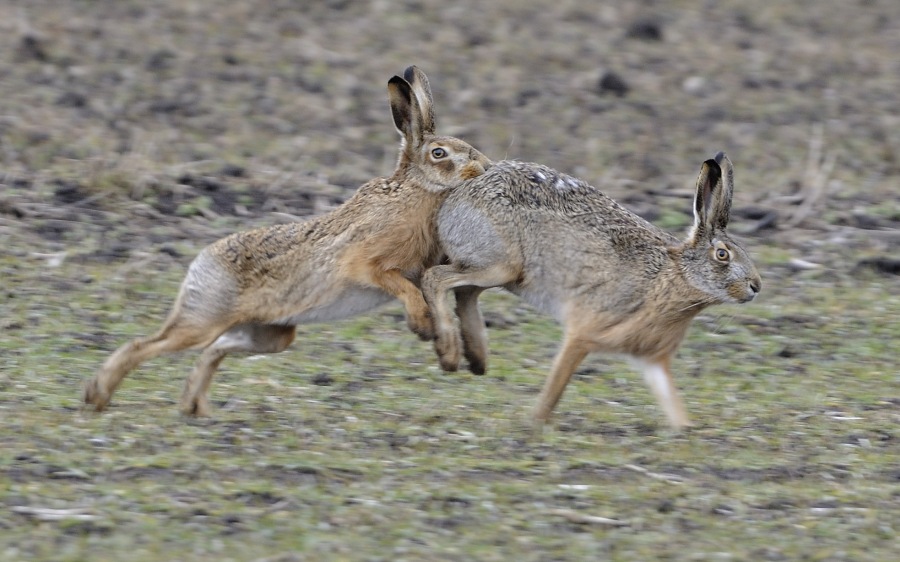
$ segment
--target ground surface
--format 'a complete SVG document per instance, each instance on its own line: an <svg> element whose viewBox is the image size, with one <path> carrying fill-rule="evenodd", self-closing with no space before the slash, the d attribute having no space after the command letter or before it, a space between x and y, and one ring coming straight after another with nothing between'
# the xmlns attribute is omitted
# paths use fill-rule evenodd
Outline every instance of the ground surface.
<svg viewBox="0 0 900 562"><path fill-rule="evenodd" d="M56 2L32 0L0 4L0 560L888 560L896 557L900 524L900 381L895 350L900 334L900 202L900 4L892 0L767 2L642 2L625 9L572 1L324 2ZM664 227L679 231L689 223L689 193L701 160L724 148L736 165L737 187L732 226L757 260L764 279L762 296L749 306L712 308L697 319L674 367L696 429L671 434L638 376L619 360L592 356L582 367L541 436L525 420L559 341L559 328L509 295L493 293L483 300L493 348L487 377L441 374L429 347L406 332L398 306L336 325L303 327L291 352L271 357L227 360L213 386L214 417L202 421L179 418L175 401L194 355L156 359L127 379L106 414L80 412L79 387L118 344L158 327L191 258L206 244L233 230L326 212L368 178L390 172L397 149L385 96L386 80L414 62L433 80L440 129L469 140L491 157L535 160L583 177Z"/></svg>

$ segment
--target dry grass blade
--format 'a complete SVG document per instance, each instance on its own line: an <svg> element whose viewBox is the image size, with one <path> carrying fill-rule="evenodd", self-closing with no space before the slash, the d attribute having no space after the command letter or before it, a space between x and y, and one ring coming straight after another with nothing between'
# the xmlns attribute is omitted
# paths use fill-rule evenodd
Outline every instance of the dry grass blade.
<svg viewBox="0 0 900 562"><path fill-rule="evenodd" d="M835 163L835 156L832 151L823 156L824 134L824 126L819 122L813 126L809 142L808 159L802 189L802 201L787 222L787 227L795 227L808 217L814 210L817 204L821 200Z"/></svg>
<svg viewBox="0 0 900 562"><path fill-rule="evenodd" d="M601 525L605 526L620 527L630 526L627 521L585 514L573 510L565 509L553 509L548 511L548 514L562 517L571 522L579 524Z"/></svg>
<svg viewBox="0 0 900 562"><path fill-rule="evenodd" d="M13 506L9 509L11 511L39 521L63 521L67 520L86 521L95 521L101 518L97 515L86 512L86 510L81 508L61 509L42 508L27 506Z"/></svg>
<svg viewBox="0 0 900 562"><path fill-rule="evenodd" d="M675 484L683 484L684 480L680 476L675 475L652 472L645 468L632 464L627 464L623 466L628 469L645 475L651 478Z"/></svg>

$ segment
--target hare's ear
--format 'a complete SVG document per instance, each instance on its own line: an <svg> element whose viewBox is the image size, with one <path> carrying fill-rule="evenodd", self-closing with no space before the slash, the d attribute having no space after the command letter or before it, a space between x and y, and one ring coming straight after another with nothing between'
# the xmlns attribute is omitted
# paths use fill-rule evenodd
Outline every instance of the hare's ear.
<svg viewBox="0 0 900 562"><path fill-rule="evenodd" d="M423 129L426 134L434 134L435 128L435 119L433 98L428 79L424 72L415 66L409 66L404 73L404 78L412 88L413 92L419 103Z"/></svg>
<svg viewBox="0 0 900 562"><path fill-rule="evenodd" d="M404 146L413 147L421 146L425 133L422 116L417 98L408 82L402 78L395 76L388 81L388 90L392 115L396 128L403 138Z"/></svg>
<svg viewBox="0 0 900 562"><path fill-rule="evenodd" d="M702 165L696 188L694 203L694 222L691 237L695 243L708 239L717 231L724 231L728 223L733 190L733 167L724 153L720 152L712 159L706 160Z"/></svg>
<svg viewBox="0 0 900 562"><path fill-rule="evenodd" d="M720 167L722 175L721 179L722 183L721 193L714 200L714 225L717 230L725 230L728 224L734 189L734 175L733 166L731 162L724 152L718 152L714 158Z"/></svg>

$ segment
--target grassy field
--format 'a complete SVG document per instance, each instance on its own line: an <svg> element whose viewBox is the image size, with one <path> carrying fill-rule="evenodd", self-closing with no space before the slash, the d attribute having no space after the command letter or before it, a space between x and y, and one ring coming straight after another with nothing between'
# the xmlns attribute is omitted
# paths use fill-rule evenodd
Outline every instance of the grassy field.
<svg viewBox="0 0 900 562"><path fill-rule="evenodd" d="M893 346L900 306L896 282L782 277L757 304L716 310L699 318L676 366L682 391L698 426L680 435L666 429L648 391L623 362L590 358L567 391L554 422L538 434L526 418L554 350L559 330L506 294L492 294L483 302L491 327L492 363L487 377L440 374L427 346L405 331L399 308L332 326L303 328L293 351L281 355L228 361L213 388L214 417L198 421L179 418L175 401L191 361L186 356L155 360L126 380L110 411L100 415L79 412L78 387L118 340L148 331L163 315L177 288L180 267L157 260L154 279L109 278L109 267L67 262L54 269L24 267L19 259L2 263L5 281L2 395L2 557L13 560L187 560L202 559L443 560L658 559L887 560L896 548L900 470L897 453L898 385ZM762 247L758 251L767 279L780 278ZM594 516L615 519L615 525L593 521Z"/></svg>
<svg viewBox="0 0 900 562"><path fill-rule="evenodd" d="M0 5L0 465L0 560L259 560L448 560L761 560L882 561L896 558L900 524L900 378L895 349L900 337L900 122L898 116L900 4L886 0L776 3L725 1L704 12L685 2L646 1L629 8L586 8L583 2L427 2L404 11L388 2L252 3L220 2L54 2L37 0ZM383 90L388 78L414 62L433 80L440 128L469 140L491 157L536 160L585 178L660 225L682 231L690 220L689 192L701 161L723 148L735 163L737 179L733 224L763 273L763 292L752 304L709 309L697 318L675 364L676 379L696 427L682 433L670 432L641 377L616 357L590 356L578 371L549 425L536 429L527 418L560 340L559 327L509 294L490 291L482 300L492 345L487 376L441 373L430 346L408 333L398 305L339 324L302 326L291 350L280 355L227 359L212 386L213 417L197 420L180 417L176 402L195 356L189 353L156 359L130 375L102 415L81 411L80 387L117 345L158 328L192 257L206 244L233 230L325 212L368 178L390 171L397 147Z"/></svg>

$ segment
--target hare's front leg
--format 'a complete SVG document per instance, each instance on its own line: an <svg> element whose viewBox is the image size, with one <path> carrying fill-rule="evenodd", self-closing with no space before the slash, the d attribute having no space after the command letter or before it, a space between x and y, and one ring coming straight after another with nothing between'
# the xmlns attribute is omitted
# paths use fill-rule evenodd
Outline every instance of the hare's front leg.
<svg viewBox="0 0 900 562"><path fill-rule="evenodd" d="M459 320L463 346L463 353L469 364L469 369L473 374L482 375L486 372L486 366L488 350L487 337L484 321L478 306L478 297L484 290L477 287L460 287L455 290L456 300L456 313Z"/></svg>
<svg viewBox="0 0 900 562"><path fill-rule="evenodd" d="M386 292L399 299L404 305L406 312L408 327L424 341L434 340L435 332L429 308L419 288L396 269L382 270L376 268L372 272L372 282Z"/></svg>
<svg viewBox="0 0 900 562"><path fill-rule="evenodd" d="M295 337L295 327L257 324L241 324L230 329L219 337L203 351L194 369L186 381L181 399L180 407L183 413L190 416L208 416L210 412L208 397L208 390L213 376L222 360L230 353L240 352L247 353L278 353L287 348Z"/></svg>
<svg viewBox="0 0 900 562"><path fill-rule="evenodd" d="M463 304L460 310L463 327L468 337L477 334L471 340L471 355L467 352L469 360L477 359L479 353L486 354L486 345L483 333L483 320L477 310L477 297L482 289L501 286L514 281L518 275L516 271L505 265L496 265L480 269L459 270L455 265L442 265L427 269L422 278L422 291L432 310L435 322L435 347L441 367L446 371L457 371L460 362L463 348L463 338L455 321L449 301L449 290L464 287L477 291L469 296L463 290ZM475 329L476 321L480 326ZM477 365L472 370L476 373Z"/></svg>

